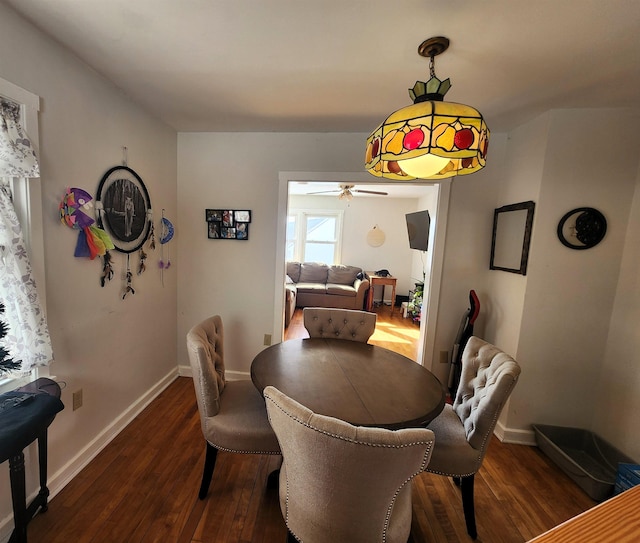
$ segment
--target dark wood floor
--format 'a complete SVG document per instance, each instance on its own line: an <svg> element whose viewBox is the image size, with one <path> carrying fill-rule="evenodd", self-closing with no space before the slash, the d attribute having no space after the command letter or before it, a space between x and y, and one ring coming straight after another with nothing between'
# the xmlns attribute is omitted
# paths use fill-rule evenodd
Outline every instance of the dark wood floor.
<svg viewBox="0 0 640 543"><path fill-rule="evenodd" d="M196 543L284 543L286 531L279 507L277 490L266 488L266 476L278 466L278 458L266 455L245 455L220 452L209 495L203 502L197 499L205 448L191 378L178 378L51 501L48 512L38 515L29 525L29 543L130 542ZM479 543L518 543L526 541L594 505L593 501L535 447L504 444L493 438L482 468L476 478L475 500ZM470 541L465 531L459 489L447 478L425 473L414 479L413 502L412 543L453 543Z"/></svg>

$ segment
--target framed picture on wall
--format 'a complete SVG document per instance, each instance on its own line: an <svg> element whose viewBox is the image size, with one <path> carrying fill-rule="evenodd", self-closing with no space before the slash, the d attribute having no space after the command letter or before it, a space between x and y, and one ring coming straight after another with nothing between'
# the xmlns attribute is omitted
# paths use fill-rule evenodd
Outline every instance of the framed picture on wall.
<svg viewBox="0 0 640 543"><path fill-rule="evenodd" d="M248 240L249 236L249 224L251 221L251 210L215 209L205 209L205 217L207 224L207 235L209 239L223 239Z"/></svg>
<svg viewBox="0 0 640 543"><path fill-rule="evenodd" d="M221 233L220 226L220 222L209 222L208 225L208 238L212 239L216 239L220 238Z"/></svg>
<svg viewBox="0 0 640 543"><path fill-rule="evenodd" d="M207 209L206 210L206 218L207 222L220 222L222 221L222 217L221 210Z"/></svg>
<svg viewBox="0 0 640 543"><path fill-rule="evenodd" d="M115 166L107 171L101 179L96 196L98 226L105 230L113 242L116 250L126 253L131 253L140 249L149 236L151 225L148 214L151 210L151 204L149 194L140 176L131 168L124 166Z"/></svg>
<svg viewBox="0 0 640 543"><path fill-rule="evenodd" d="M250 223L251 221L251 212L248 210L239 210L235 211L235 221L238 223Z"/></svg>

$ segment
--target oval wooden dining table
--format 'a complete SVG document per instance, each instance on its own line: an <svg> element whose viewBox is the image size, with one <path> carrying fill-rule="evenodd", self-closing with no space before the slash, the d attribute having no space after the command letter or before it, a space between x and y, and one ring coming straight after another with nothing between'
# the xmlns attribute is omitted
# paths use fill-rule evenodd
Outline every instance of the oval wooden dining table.
<svg viewBox="0 0 640 543"><path fill-rule="evenodd" d="M255 357L251 366L251 376L254 384L261 393L270 384L316 413L337 418L358 426L372 426L393 429L421 426L435 418L444 408L445 389L435 375L419 364L404 356L379 346L341 339L308 338L286 341L267 348Z"/></svg>

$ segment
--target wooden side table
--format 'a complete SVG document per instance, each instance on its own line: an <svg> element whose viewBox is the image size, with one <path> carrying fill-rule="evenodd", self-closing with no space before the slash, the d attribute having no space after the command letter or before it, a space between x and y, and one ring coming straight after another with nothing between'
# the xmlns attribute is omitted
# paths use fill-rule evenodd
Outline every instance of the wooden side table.
<svg viewBox="0 0 640 543"><path fill-rule="evenodd" d="M27 525L39 508L46 512L49 491L46 486L47 474L47 430L57 413L65 407L60 400L60 385L49 379L41 378L18 389L0 395L0 401L3 405L0 411L0 463L9 460L10 478L15 528L8 543L27 543ZM38 443L40 490L30 505L26 504L24 449L36 439Z"/></svg>
<svg viewBox="0 0 640 543"><path fill-rule="evenodd" d="M568 543L572 542L591 543L637 543L640 532L640 486L636 486L619 494L548 531L541 535L530 540L529 543Z"/></svg>
<svg viewBox="0 0 640 543"><path fill-rule="evenodd" d="M391 310L391 314L393 314L395 303L397 278L390 276L380 276L375 274L375 272L365 272L369 278L370 284L370 288L368 294L366 307L367 311L372 311L374 304L374 285L382 285L382 298L381 302L383 305L384 301L385 288L388 284L392 287Z"/></svg>

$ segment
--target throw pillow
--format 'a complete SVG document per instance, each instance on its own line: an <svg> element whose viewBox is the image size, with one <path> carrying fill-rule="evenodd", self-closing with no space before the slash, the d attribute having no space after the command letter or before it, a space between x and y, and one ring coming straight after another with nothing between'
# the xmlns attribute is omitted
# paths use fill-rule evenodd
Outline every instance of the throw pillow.
<svg viewBox="0 0 640 543"><path fill-rule="evenodd" d="M362 271L360 268L354 266L342 265L334 265L329 268L327 282L329 283L345 285L353 285L356 279L357 274Z"/></svg>
<svg viewBox="0 0 640 543"><path fill-rule="evenodd" d="M318 263L310 263L306 262L301 264L299 283L318 283L325 284L327 281L327 273L328 267L326 264Z"/></svg>

